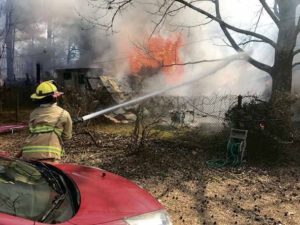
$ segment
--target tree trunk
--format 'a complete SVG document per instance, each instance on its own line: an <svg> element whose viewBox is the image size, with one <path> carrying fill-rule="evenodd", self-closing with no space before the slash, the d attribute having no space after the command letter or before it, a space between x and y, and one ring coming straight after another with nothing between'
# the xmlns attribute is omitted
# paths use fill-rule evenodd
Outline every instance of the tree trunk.
<svg viewBox="0 0 300 225"><path fill-rule="evenodd" d="M14 67L14 51L15 33L15 29L13 21L13 6L12 1L7 1L6 16L6 21L5 28L6 38L5 40L6 46L7 74L7 79L10 81L15 80Z"/></svg>
<svg viewBox="0 0 300 225"><path fill-rule="evenodd" d="M272 89L272 100L280 92L291 93L292 83L292 73L293 55L293 51L296 43L297 31L295 19L290 19L291 17L296 15L296 8L299 3L296 3L296 1L291 1L287 4L286 1L279 1L279 18L280 20L279 25L279 29L277 41L277 45L275 50L275 54L274 65L270 74L273 80Z"/></svg>
<svg viewBox="0 0 300 225"><path fill-rule="evenodd" d="M53 27L53 19L50 10L47 20L47 46L46 57L47 61L45 63L45 70L49 72L50 74L55 68L55 55L54 44Z"/></svg>
<svg viewBox="0 0 300 225"><path fill-rule="evenodd" d="M296 9L300 2L299 0L293 0L287 1L283 0L279 0L278 3L279 30L277 40L277 44L275 50L274 66L272 67L271 76L273 81L272 86L272 95L270 100L271 106L274 110L275 117L279 119L277 122L277 129L280 133L279 137L284 140L290 138L290 132L292 128L292 115L291 106L293 103L293 99L291 98L292 80L292 71L294 54L293 54L297 39L297 34L296 13ZM276 133L278 132L274 131Z"/></svg>

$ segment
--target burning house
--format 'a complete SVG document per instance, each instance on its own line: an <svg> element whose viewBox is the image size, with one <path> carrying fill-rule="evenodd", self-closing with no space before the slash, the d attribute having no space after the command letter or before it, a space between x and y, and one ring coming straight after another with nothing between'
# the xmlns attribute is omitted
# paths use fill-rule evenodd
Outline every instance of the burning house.
<svg viewBox="0 0 300 225"><path fill-rule="evenodd" d="M103 69L101 68L64 68L62 69L58 69L56 70L57 78L58 83L64 88L68 89L72 89L83 90L87 88L92 88L95 86L90 86L94 84L94 82L90 82L89 80L97 79L100 77L99 76L103 75Z"/></svg>
<svg viewBox="0 0 300 225"><path fill-rule="evenodd" d="M86 92L90 91L99 93L99 98L103 99L103 105L108 106L121 103L127 99L130 93L130 90L124 90L121 85L113 76L104 74L103 69L99 68L81 68L71 69L68 68L64 69L60 69L56 70L57 74L57 80L60 86L65 90L70 90L70 89L82 92Z"/></svg>
<svg viewBox="0 0 300 225"><path fill-rule="evenodd" d="M60 69L56 70L58 83L66 93L66 98L69 98L69 102L70 101L78 102L79 111L93 111L109 107L110 106L119 104L129 99L131 95L131 89L123 87L120 82L111 75L104 74L103 69L99 68L67 68L65 69ZM115 112L107 114L105 117L114 122L129 122L127 121L135 119L134 115L130 111L130 109L120 109Z"/></svg>
<svg viewBox="0 0 300 225"><path fill-rule="evenodd" d="M157 36L153 36L149 41L148 45L143 49L136 47L128 50L128 70L124 74L122 82L118 80L113 76L107 75L102 68L68 68L56 70L58 83L62 86L65 92L73 91L73 94L78 95L78 99L70 102L82 102L81 105L88 104L86 111L92 111L105 108L122 103L132 98L135 94L139 95L143 93L143 81L150 77L155 76L159 74L163 75L163 86L173 85L179 82L183 75L183 66L173 65L181 63L180 50L182 40L180 36L165 37ZM106 116L113 120L120 120L135 119L132 113L133 106L127 109L122 108ZM77 92L85 93L79 95Z"/></svg>

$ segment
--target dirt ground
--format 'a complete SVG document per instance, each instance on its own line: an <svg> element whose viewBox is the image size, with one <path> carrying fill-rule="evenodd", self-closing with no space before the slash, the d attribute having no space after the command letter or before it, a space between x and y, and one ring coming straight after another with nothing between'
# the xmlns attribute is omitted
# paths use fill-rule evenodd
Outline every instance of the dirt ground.
<svg viewBox="0 0 300 225"><path fill-rule="evenodd" d="M124 135L95 128L92 133L95 143L88 133L77 134L65 145L66 155L63 161L71 163L77 163L94 166L116 173L133 181L145 188L163 204L170 214L174 225L180 225L184 224L191 225L210 224L231 225L235 224L250 225L272 224L273 225L300 225L300 163L299 144L295 144L286 149L286 154L280 162L273 166L261 164L257 165L248 164L239 168L232 168L212 169L207 167L205 162L211 157L208 153L208 146L202 145L191 145L174 140L153 140L148 143L144 150L137 154L132 154L129 147L129 137ZM26 130L13 134L0 135L0 149L15 153L19 150L27 134Z"/></svg>

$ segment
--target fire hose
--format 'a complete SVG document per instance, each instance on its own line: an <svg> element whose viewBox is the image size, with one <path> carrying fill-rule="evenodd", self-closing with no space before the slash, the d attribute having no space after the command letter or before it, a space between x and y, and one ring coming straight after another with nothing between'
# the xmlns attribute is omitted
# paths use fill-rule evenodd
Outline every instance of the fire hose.
<svg viewBox="0 0 300 225"><path fill-rule="evenodd" d="M239 60L247 61L248 59L248 53L238 53L220 60L221 62L213 68L212 68L204 73L202 75L195 78L174 86L168 87L164 89L147 94L120 104L104 109L88 114L82 117L72 119L74 123L76 123L83 122L99 116L109 112L111 112L120 108L135 104L141 102L145 100L162 94L179 88L188 85L194 84L198 81L205 78L210 75L216 73L216 72L230 64L231 62Z"/></svg>

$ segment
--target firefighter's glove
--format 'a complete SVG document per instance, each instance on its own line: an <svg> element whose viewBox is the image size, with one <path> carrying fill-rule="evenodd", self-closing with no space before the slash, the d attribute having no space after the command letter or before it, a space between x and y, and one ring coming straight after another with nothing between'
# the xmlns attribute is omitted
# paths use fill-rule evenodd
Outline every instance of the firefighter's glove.
<svg viewBox="0 0 300 225"><path fill-rule="evenodd" d="M83 121L82 117L77 117L72 119L74 125L75 124L83 122Z"/></svg>

